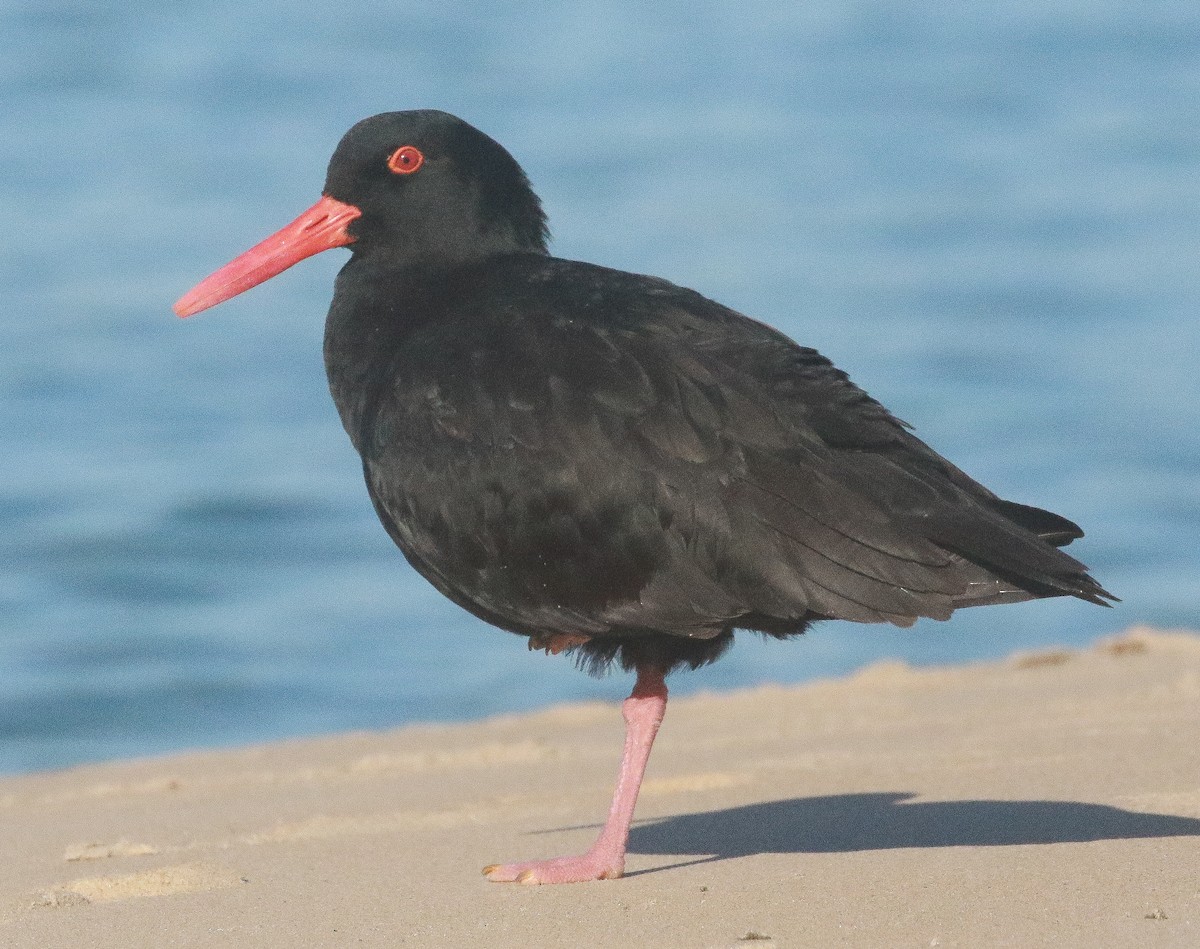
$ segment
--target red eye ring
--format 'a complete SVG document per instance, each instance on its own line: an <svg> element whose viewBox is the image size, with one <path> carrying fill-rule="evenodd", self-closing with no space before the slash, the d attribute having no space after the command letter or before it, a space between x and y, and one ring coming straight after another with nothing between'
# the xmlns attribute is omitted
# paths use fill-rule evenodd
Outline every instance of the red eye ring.
<svg viewBox="0 0 1200 949"><path fill-rule="evenodd" d="M424 161L424 155L418 148L409 145L399 147L390 155L387 161L387 166L392 173L403 175L412 174L420 168Z"/></svg>

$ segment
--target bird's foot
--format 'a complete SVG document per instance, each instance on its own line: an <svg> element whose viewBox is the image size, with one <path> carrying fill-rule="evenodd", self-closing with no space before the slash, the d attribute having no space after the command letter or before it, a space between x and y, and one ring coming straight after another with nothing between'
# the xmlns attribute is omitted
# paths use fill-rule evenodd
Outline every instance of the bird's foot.
<svg viewBox="0 0 1200 949"><path fill-rule="evenodd" d="M612 803L602 831L589 849L584 854L546 860L487 866L483 871L490 881L535 884L572 883L603 879L616 879L623 876L628 836L638 793L652 745L665 711L667 690L662 669L640 665L636 682L630 697L622 704L622 713L626 723L626 741ZM547 646L547 642L539 641L536 648Z"/></svg>
<svg viewBox="0 0 1200 949"><path fill-rule="evenodd" d="M491 882L513 882L527 884L548 884L582 882L594 880L620 878L624 871L624 855L591 850L585 854L544 860L490 866L483 868L483 873Z"/></svg>

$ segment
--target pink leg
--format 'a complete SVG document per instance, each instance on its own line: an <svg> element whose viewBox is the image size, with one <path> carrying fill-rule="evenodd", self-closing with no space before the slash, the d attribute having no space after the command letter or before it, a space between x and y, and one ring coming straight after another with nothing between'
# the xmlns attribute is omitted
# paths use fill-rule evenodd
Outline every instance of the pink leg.
<svg viewBox="0 0 1200 949"><path fill-rule="evenodd" d="M623 703L622 711L626 724L626 737L620 769L608 817L598 838L589 850L582 855L485 867L483 872L492 882L514 882L534 884L580 882L598 879L616 879L623 875L627 840L638 794L652 746L665 712L668 691L662 673L659 669L639 668L632 695Z"/></svg>

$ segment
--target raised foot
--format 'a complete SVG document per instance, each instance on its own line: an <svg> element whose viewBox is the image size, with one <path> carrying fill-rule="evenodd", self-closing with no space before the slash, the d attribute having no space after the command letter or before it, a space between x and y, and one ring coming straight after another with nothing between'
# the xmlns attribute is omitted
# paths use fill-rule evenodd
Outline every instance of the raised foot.
<svg viewBox="0 0 1200 949"><path fill-rule="evenodd" d="M589 852L581 855L484 867L482 872L491 882L514 882L526 884L549 884L583 882L602 879L617 879L623 875L623 860L614 861L610 855L594 854Z"/></svg>

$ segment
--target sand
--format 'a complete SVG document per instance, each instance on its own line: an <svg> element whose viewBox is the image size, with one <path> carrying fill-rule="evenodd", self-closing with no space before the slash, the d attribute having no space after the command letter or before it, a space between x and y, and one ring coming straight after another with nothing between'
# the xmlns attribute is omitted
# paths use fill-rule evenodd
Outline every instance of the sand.
<svg viewBox="0 0 1200 949"><path fill-rule="evenodd" d="M673 700L648 770L624 880L552 887L489 884L479 873L490 862L557 854L587 847L607 806L623 733L617 708L593 703L463 725L431 726L85 767L0 781L0 945L7 947L280 947L335 946L570 947L1061 947L1200 946L1200 635L1135 630L1084 652L1047 652L976 666L919 670L886 661L843 680Z"/></svg>

